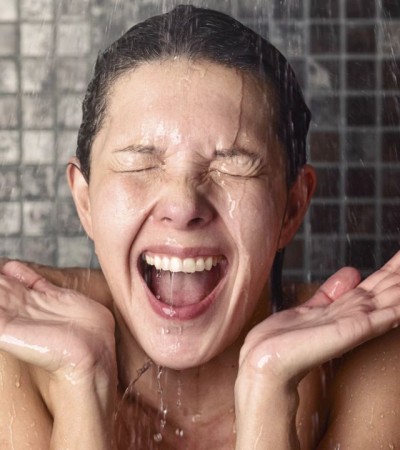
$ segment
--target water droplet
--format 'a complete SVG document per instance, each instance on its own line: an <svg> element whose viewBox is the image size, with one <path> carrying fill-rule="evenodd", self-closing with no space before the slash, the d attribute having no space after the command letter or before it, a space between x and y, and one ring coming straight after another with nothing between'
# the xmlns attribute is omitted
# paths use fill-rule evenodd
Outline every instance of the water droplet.
<svg viewBox="0 0 400 450"><path fill-rule="evenodd" d="M178 428L175 430L175 434L180 437L183 437L184 433L183 429Z"/></svg>
<svg viewBox="0 0 400 450"><path fill-rule="evenodd" d="M191 420L192 420L193 423L195 423L199 421L200 421L201 417L201 414L199 413L194 415L193 415Z"/></svg>
<svg viewBox="0 0 400 450"><path fill-rule="evenodd" d="M157 433L153 435L153 438L155 442L161 442L163 438L162 437L161 433Z"/></svg>
<svg viewBox="0 0 400 450"><path fill-rule="evenodd" d="M161 333L164 335L171 333L169 332L171 331L167 328L162 327L164 328L161 329Z"/></svg>

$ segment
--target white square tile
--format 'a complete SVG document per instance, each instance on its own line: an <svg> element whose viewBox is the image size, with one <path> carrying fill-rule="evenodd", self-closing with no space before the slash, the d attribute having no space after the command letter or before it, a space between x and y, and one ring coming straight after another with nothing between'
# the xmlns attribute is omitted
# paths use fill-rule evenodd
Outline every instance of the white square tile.
<svg viewBox="0 0 400 450"><path fill-rule="evenodd" d="M28 201L23 204L23 232L25 236L45 236L54 231L54 225L55 207L53 203L49 201Z"/></svg>
<svg viewBox="0 0 400 450"><path fill-rule="evenodd" d="M51 24L39 23L41 24L27 23L21 23L21 54L24 56L47 56L52 54L54 48L53 27Z"/></svg>
<svg viewBox="0 0 400 450"><path fill-rule="evenodd" d="M15 61L11 60L4 59L0 59L0 92L5 93L16 93L18 89L18 77L17 72L16 65Z"/></svg>
<svg viewBox="0 0 400 450"><path fill-rule="evenodd" d="M20 159L19 142L19 131L13 130L0 130L0 158L1 164L13 164L18 163Z"/></svg>
<svg viewBox="0 0 400 450"><path fill-rule="evenodd" d="M0 205L0 234L5 236L19 234L21 230L21 207L19 202L2 202Z"/></svg>
<svg viewBox="0 0 400 450"><path fill-rule="evenodd" d="M34 131L24 131L22 137L22 159L23 163L34 164L44 164L53 162L54 154L54 135L53 131L36 130Z"/></svg>
<svg viewBox="0 0 400 450"><path fill-rule="evenodd" d="M82 106L83 94L81 95L67 95L63 96L59 99L57 107L58 109L57 115L58 125L65 128L76 128L76 129L80 126L82 117Z"/></svg>
<svg viewBox="0 0 400 450"><path fill-rule="evenodd" d="M53 0L20 0L21 4L21 16L23 20L39 20L44 21L53 19ZM54 3L59 3L58 1Z"/></svg>
<svg viewBox="0 0 400 450"><path fill-rule="evenodd" d="M58 25L57 40L57 54L65 56L75 56L84 55L88 53L90 49L90 31L89 26L86 22L71 23L62 23Z"/></svg>
<svg viewBox="0 0 400 450"><path fill-rule="evenodd" d="M0 21L16 21L18 17L17 10L17 0L0 0Z"/></svg>

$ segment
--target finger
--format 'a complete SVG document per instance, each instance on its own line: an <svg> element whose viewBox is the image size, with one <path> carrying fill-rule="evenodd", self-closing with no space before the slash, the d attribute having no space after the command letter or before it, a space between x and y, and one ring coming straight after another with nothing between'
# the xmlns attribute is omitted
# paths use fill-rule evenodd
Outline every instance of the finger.
<svg viewBox="0 0 400 450"><path fill-rule="evenodd" d="M42 292L48 291L56 287L53 285L32 269L28 266L19 261L14 261L12 260L5 263L2 269L2 273L8 276L17 280L27 288L35 290Z"/></svg>
<svg viewBox="0 0 400 450"><path fill-rule="evenodd" d="M383 289L394 282L395 279L394 276L400 277L400 251L398 251L384 266L375 272L360 283L360 287L361 287L367 290L372 290L378 288Z"/></svg>
<svg viewBox="0 0 400 450"><path fill-rule="evenodd" d="M354 288L359 284L361 278L359 272L355 269L350 267L346 267L341 269L326 280L317 291L304 305L307 306L324 306L330 304L349 291Z"/></svg>

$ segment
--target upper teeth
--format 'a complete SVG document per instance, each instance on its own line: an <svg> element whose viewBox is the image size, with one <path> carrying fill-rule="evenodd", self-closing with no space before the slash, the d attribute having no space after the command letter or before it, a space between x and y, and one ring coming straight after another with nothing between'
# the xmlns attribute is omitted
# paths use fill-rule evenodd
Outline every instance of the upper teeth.
<svg viewBox="0 0 400 450"><path fill-rule="evenodd" d="M171 257L155 255L144 254L143 257L147 264L150 265L155 266L156 269L161 270L175 272L180 272L189 273L200 272L205 270L209 270L218 263L220 257L216 256L189 258L182 259L175 256Z"/></svg>

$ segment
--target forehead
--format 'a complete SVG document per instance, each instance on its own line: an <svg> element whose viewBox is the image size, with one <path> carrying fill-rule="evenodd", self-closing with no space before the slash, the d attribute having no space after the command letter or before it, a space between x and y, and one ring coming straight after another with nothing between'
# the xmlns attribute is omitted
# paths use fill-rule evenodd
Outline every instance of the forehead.
<svg viewBox="0 0 400 450"><path fill-rule="evenodd" d="M126 145L131 138L138 140L142 143L167 136L180 142L186 139L208 138L211 145L215 145L215 140L223 140L226 146L233 139L264 140L275 131L274 121L276 104L274 90L253 75L242 71L206 61L190 61L186 59L173 59L175 60L157 61L143 64L119 77L110 88L107 100L107 111L101 139L112 140L115 145Z"/></svg>

